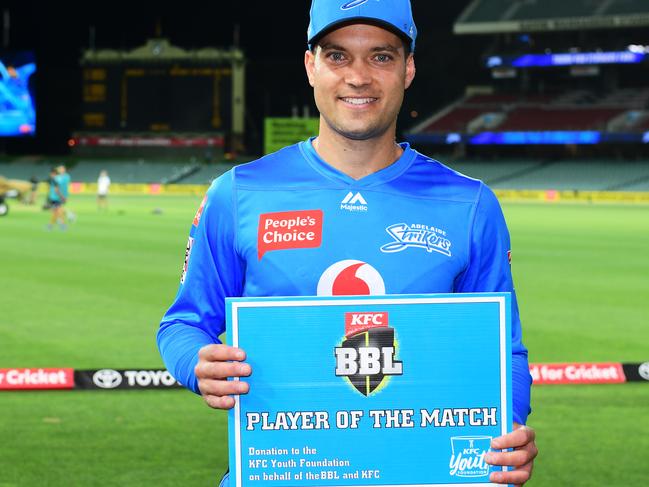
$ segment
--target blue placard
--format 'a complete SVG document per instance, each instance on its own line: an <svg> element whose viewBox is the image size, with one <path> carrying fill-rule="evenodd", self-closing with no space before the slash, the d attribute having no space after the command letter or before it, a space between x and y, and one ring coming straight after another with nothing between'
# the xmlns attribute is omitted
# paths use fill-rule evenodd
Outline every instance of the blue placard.
<svg viewBox="0 0 649 487"><path fill-rule="evenodd" d="M489 474L494 468L483 462L491 439L512 430L510 297L509 293L440 295L294 298L236 298L227 300L227 343L245 349L252 371L249 394L235 397L235 406L229 413L230 482L236 487L271 486L396 486L490 485Z"/></svg>

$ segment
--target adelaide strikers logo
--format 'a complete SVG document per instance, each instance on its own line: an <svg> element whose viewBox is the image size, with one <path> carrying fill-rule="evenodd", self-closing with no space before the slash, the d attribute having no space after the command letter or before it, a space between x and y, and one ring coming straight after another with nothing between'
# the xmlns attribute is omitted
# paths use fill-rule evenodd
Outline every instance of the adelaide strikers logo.
<svg viewBox="0 0 649 487"><path fill-rule="evenodd" d="M369 396L385 384L390 376L403 374L403 365L401 361L395 360L397 346L395 338L395 330L389 327L387 312L347 312L345 316L345 336L340 347L335 347L334 352L336 364L335 375L346 378L356 390L365 396Z"/></svg>
<svg viewBox="0 0 649 487"><path fill-rule="evenodd" d="M356 260L343 260L332 265L324 271L318 282L317 291L317 296L358 295L385 295L385 285L383 279L378 271L370 265L364 262Z"/></svg>

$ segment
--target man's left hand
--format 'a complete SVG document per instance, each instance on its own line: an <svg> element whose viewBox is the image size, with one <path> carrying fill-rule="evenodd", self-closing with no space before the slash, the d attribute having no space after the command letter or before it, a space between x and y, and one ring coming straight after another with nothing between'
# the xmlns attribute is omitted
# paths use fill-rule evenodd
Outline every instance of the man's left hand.
<svg viewBox="0 0 649 487"><path fill-rule="evenodd" d="M495 483L504 484L513 484L518 487L521 486L531 478L534 459L538 455L538 450L535 443L535 434L534 430L526 426L514 423L514 431L506 435L493 439L491 443L491 449L498 450L513 449L513 451L499 452L489 452L485 457L485 461L492 465L513 467L513 470L505 471L492 472L490 476L490 481Z"/></svg>

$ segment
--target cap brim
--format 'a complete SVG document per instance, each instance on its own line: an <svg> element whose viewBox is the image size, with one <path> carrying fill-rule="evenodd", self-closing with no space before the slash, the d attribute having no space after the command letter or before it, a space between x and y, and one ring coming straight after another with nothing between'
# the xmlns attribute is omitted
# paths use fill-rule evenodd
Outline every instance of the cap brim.
<svg viewBox="0 0 649 487"><path fill-rule="evenodd" d="M402 31L392 24L374 18L361 16L357 17L344 19L333 22L326 26L308 41L309 48L312 49L317 45L318 41L328 34L337 29L345 26L360 23L378 26L393 33L403 40L412 49L413 40Z"/></svg>

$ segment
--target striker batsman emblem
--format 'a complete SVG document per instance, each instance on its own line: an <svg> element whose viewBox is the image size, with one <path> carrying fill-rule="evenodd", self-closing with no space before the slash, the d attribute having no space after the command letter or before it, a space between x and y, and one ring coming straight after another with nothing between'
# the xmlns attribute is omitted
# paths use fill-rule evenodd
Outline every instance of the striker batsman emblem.
<svg viewBox="0 0 649 487"><path fill-rule="evenodd" d="M379 313L345 313L345 338L340 346L335 348L336 367L335 372L336 376L346 377L350 382L361 394L368 396L377 390L388 376L403 374L403 363L395 359L396 350L395 331L388 326L388 313L381 312Z"/></svg>

